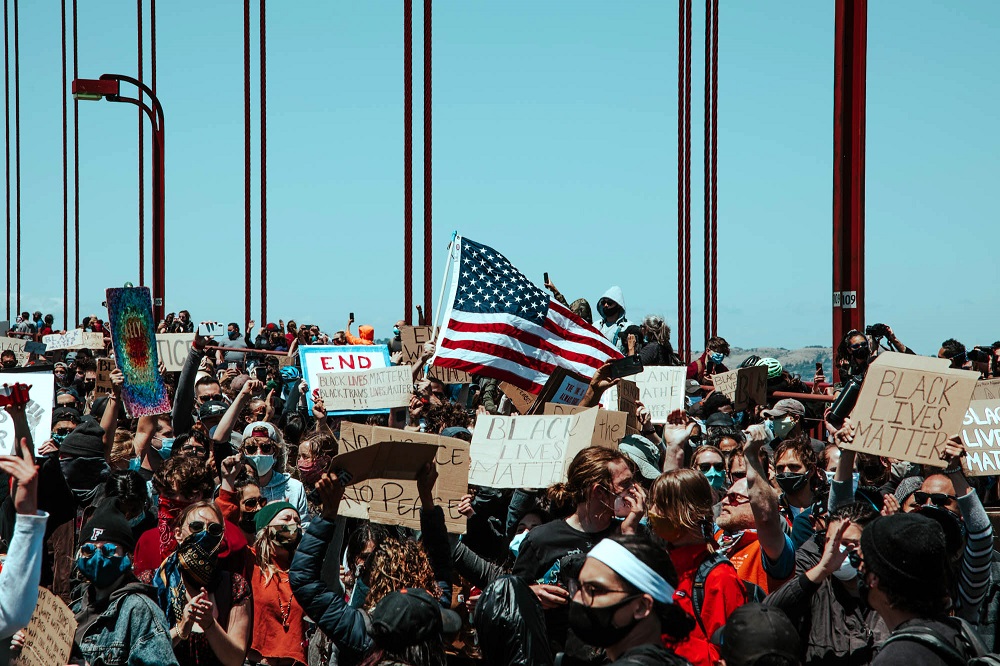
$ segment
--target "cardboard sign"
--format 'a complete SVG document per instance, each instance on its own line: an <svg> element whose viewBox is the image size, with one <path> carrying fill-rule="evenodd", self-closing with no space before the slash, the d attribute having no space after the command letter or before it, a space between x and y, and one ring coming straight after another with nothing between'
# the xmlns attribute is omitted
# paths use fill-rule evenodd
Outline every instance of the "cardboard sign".
<svg viewBox="0 0 1000 666"><path fill-rule="evenodd" d="M105 349L105 339L103 333L99 332L83 332L83 340L82 347L85 348L95 350L101 350Z"/></svg>
<svg viewBox="0 0 1000 666"><path fill-rule="evenodd" d="M535 395L521 388L505 382L499 382L498 385L499 390L506 395L514 409L520 414L525 415L529 414L536 400Z"/></svg>
<svg viewBox="0 0 1000 666"><path fill-rule="evenodd" d="M633 376L632 380L624 379L616 386L606 391L599 402L606 409L622 411L629 415L628 434L639 433L635 402L641 401L650 413L652 422L661 424L666 423L667 415L678 409L683 409L684 401L684 386L686 371L683 367L663 366L650 366L638 375Z"/></svg>
<svg viewBox="0 0 1000 666"><path fill-rule="evenodd" d="M17 360L19 365L23 366L27 363L29 355L26 345L29 341L20 338L0 337L0 352L5 351L13 351Z"/></svg>
<svg viewBox="0 0 1000 666"><path fill-rule="evenodd" d="M38 601L30 621L24 630L24 647L20 653L10 661L11 666L52 666L56 664L66 664L69 659L78 624L72 611L57 595L40 586Z"/></svg>
<svg viewBox="0 0 1000 666"><path fill-rule="evenodd" d="M961 431L978 375L974 372L951 369L949 360L886 352L879 355L870 365L851 416L855 429L854 441L841 445L846 449L944 468L948 464L940 457L946 442Z"/></svg>
<svg viewBox="0 0 1000 666"><path fill-rule="evenodd" d="M432 444L416 442L387 441L340 454L333 458L330 464L330 469L346 469L351 475L351 485L374 479L385 480L416 480L418 474L425 465L435 460L438 446Z"/></svg>
<svg viewBox="0 0 1000 666"><path fill-rule="evenodd" d="M579 451L591 445L598 409L591 408L574 415L511 416L481 415L477 418L471 450L472 460L469 478L471 484L497 488L543 488L565 479L566 470L570 462Z"/></svg>
<svg viewBox="0 0 1000 666"><path fill-rule="evenodd" d="M156 341L159 358L163 363L168 372L178 372L182 370L195 337L194 333L179 333L167 334L161 333L156 335Z"/></svg>
<svg viewBox="0 0 1000 666"><path fill-rule="evenodd" d="M591 446L599 446L612 449L617 449L620 442L627 434L627 416L624 412L602 409L598 410L592 439ZM577 414L589 409L584 407L546 403L543 408L543 415L549 415Z"/></svg>
<svg viewBox="0 0 1000 666"><path fill-rule="evenodd" d="M366 371L383 368L387 368L391 365L387 345L362 345L346 346L304 346L299 348L299 355L304 378L310 390L307 393L308 408L311 413L313 407L312 390L320 387L319 374L324 373L337 373ZM328 415L344 415L388 412L389 408L381 408L357 410L333 410L328 408ZM410 383L412 391L412 378Z"/></svg>
<svg viewBox="0 0 1000 666"><path fill-rule="evenodd" d="M967 454L963 459L966 476L1000 475L1000 399L980 400L973 399L963 421L962 440L966 447Z"/></svg>
<svg viewBox="0 0 1000 666"><path fill-rule="evenodd" d="M741 411L761 405L765 405L767 400L767 379L768 371L765 366L752 366L713 375L712 379L716 390L730 399L733 403L735 411Z"/></svg>
<svg viewBox="0 0 1000 666"><path fill-rule="evenodd" d="M534 404L534 413L538 412L544 403L550 403L570 405L578 405L583 398L589 386L589 379L578 374L562 368L556 368L544 385Z"/></svg>
<svg viewBox="0 0 1000 666"><path fill-rule="evenodd" d="M1000 400L1000 379L990 379L988 380L982 380L977 382L973 392L972 401L981 400Z"/></svg>
<svg viewBox="0 0 1000 666"><path fill-rule="evenodd" d="M169 412L171 408L170 398L158 367L157 344L155 338L155 322L152 315L152 302L149 287L126 287L106 289L109 325L112 335L115 359L124 376L122 398L128 412L134 417L151 416Z"/></svg>
<svg viewBox="0 0 1000 666"><path fill-rule="evenodd" d="M408 364L412 366L421 362L424 342L433 342L432 326L405 326L400 329L400 336L402 348L402 358L399 364ZM430 377L437 379L446 384L461 384L473 382L472 376L467 371L436 366L432 366L429 373Z"/></svg>
<svg viewBox="0 0 1000 666"><path fill-rule="evenodd" d="M52 334L43 336L42 341L46 346L47 350L52 351L64 349L79 349L83 347L84 335L83 329L74 329L61 334Z"/></svg>
<svg viewBox="0 0 1000 666"><path fill-rule="evenodd" d="M318 390L328 412L357 411L375 411L408 406L413 390L412 370L410 366L406 365L353 372L335 372L317 373L318 385L310 385L310 390Z"/></svg>
<svg viewBox="0 0 1000 666"><path fill-rule="evenodd" d="M110 374L118 367L113 359L105 358L95 358L97 369L97 375L95 387L95 396L110 395L112 392L112 383Z"/></svg>
<svg viewBox="0 0 1000 666"><path fill-rule="evenodd" d="M340 437L340 452L356 451L378 442L418 442L435 446L438 477L434 490L435 504L443 508L447 530L451 533L462 534L466 532L466 518L457 511L460 499L468 492L469 458L469 443L462 440L437 435L355 424L346 421L341 424ZM403 480L370 480L362 483L356 483L346 488L339 513L346 516L367 519L380 524L400 525L420 529L419 511L421 507L416 482Z"/></svg>
<svg viewBox="0 0 1000 666"><path fill-rule="evenodd" d="M12 372L8 370L0 372L0 388L5 384L23 383L30 386L30 399L26 407L26 414L34 448L37 456L38 448L51 438L52 416L55 392L54 385L54 378L51 372ZM15 438L14 424L6 410L0 409L0 455L11 455Z"/></svg>

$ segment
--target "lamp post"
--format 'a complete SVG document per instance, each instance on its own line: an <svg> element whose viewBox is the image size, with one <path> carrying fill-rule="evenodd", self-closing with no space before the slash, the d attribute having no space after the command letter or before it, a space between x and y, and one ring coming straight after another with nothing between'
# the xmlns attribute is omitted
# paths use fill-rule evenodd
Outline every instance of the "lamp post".
<svg viewBox="0 0 1000 666"><path fill-rule="evenodd" d="M152 294L154 319L158 322L164 319L165 299L165 253L164 230L164 116L162 106L150 88L136 79L125 75L115 74L104 74L98 79L75 79L72 84L72 93L75 100L96 100L105 99L111 102L124 102L136 105L149 117L153 131L153 154L152 158L153 174L152 198L153 202L152 219ZM152 107L138 99L120 95L120 82L132 84L141 90L150 100Z"/></svg>

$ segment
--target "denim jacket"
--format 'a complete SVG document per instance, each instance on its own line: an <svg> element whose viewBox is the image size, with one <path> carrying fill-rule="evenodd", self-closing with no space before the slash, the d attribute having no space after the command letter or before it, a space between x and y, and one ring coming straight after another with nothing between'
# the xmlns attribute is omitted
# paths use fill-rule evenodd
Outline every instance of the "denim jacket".
<svg viewBox="0 0 1000 666"><path fill-rule="evenodd" d="M178 664L174 654L165 616L152 597L152 588L135 580L126 584L112 594L107 605L103 610L95 604L93 592L90 588L81 603L76 616L79 623L73 653L76 658L93 666L143 665L174 666Z"/></svg>

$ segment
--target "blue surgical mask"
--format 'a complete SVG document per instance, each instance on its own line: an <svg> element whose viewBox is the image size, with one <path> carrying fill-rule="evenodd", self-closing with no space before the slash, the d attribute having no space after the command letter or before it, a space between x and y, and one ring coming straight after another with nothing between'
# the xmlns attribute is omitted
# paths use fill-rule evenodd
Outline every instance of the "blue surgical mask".
<svg viewBox="0 0 1000 666"><path fill-rule="evenodd" d="M724 354L718 352L714 352L709 355L709 359L715 364L721 364L724 359Z"/></svg>
<svg viewBox="0 0 1000 666"><path fill-rule="evenodd" d="M394 336L400 336L400 329L397 327L393 327L392 331L393 331Z"/></svg>
<svg viewBox="0 0 1000 666"><path fill-rule="evenodd" d="M722 490L725 486L725 472L713 468L706 472L703 473L708 480L712 488L716 490Z"/></svg>
<svg viewBox="0 0 1000 666"><path fill-rule="evenodd" d="M263 476L272 470L274 463L274 455L259 455L249 455L245 456L251 463L259 476Z"/></svg>
<svg viewBox="0 0 1000 666"><path fill-rule="evenodd" d="M128 555L118 556L106 556L99 547L90 558L77 557L76 567L81 571L82 575L100 589L109 587L125 573L131 566L131 560Z"/></svg>
<svg viewBox="0 0 1000 666"><path fill-rule="evenodd" d="M515 535L511 541L509 545L509 549L516 559L518 555L520 546L527 536L530 530L525 530L519 534Z"/></svg>
<svg viewBox="0 0 1000 666"><path fill-rule="evenodd" d="M169 458L171 453L175 438L163 438L161 447L159 451L161 458L165 460Z"/></svg>

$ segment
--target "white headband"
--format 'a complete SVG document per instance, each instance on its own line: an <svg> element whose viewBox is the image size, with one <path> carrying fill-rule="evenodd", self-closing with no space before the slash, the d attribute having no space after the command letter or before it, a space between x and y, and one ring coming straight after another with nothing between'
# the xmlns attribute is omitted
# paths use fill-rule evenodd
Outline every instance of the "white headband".
<svg viewBox="0 0 1000 666"><path fill-rule="evenodd" d="M674 589L667 581L622 545L611 539L604 539L588 552L587 557L595 559L610 567L618 575L630 583L643 593L650 594L656 601L667 604L673 603Z"/></svg>

